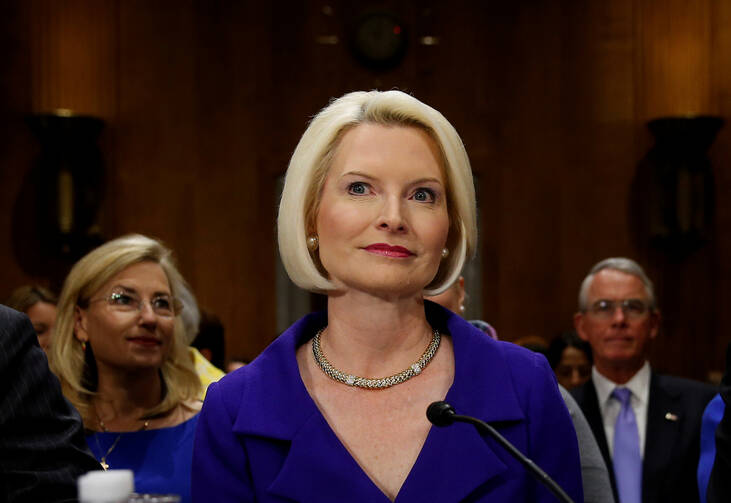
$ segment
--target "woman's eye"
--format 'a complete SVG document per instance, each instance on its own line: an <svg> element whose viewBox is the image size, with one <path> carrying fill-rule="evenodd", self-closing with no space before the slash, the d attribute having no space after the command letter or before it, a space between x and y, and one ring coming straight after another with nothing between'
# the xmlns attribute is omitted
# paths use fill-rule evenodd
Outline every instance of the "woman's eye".
<svg viewBox="0 0 731 503"><path fill-rule="evenodd" d="M363 195L367 193L368 189L367 185L362 182L355 182L350 184L347 191L351 194L359 195Z"/></svg>
<svg viewBox="0 0 731 503"><path fill-rule="evenodd" d="M413 196L413 199L420 202L431 202L435 200L435 196L434 192L430 189L425 188L421 188L416 190Z"/></svg>
<svg viewBox="0 0 731 503"><path fill-rule="evenodd" d="M118 305L129 305L133 303L134 299L130 296L123 293L113 293L110 297L110 303Z"/></svg>
<svg viewBox="0 0 731 503"><path fill-rule="evenodd" d="M154 308L157 309L170 310L172 305L171 300L165 297L160 297L153 299L152 303Z"/></svg>

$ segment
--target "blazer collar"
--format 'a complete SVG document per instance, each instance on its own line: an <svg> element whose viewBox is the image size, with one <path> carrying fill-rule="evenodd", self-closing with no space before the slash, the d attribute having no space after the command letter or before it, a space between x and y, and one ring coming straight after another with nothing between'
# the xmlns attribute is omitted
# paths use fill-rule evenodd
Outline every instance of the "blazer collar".
<svg viewBox="0 0 731 503"><path fill-rule="evenodd" d="M301 378L295 355L296 349L310 338L327 323L326 312L321 312L308 315L298 321L283 333L250 364L243 368L248 374L248 382L242 393L239 411L233 425L233 432L284 440L292 440L298 431L310 418L314 414L320 413L307 391Z"/></svg>
<svg viewBox="0 0 731 503"><path fill-rule="evenodd" d="M243 391L241 403L233 428L236 433L292 441L281 470L270 488L271 492L300 501L351 500L356 493L362 501L387 502L385 495L371 482L329 427L306 390L300 376L295 356L296 348L307 341L327 322L326 313L317 313L304 317L287 330L245 369L249 372L249 384ZM431 325L452 336L455 359L455 379L445 398L460 414L471 415L488 422L509 423L523 421L524 416L510 378L511 371L504 359L502 346L509 343L495 341L455 314L427 301L426 314ZM456 424L446 428L432 427L419 456L395 501L411 501L419 495L422 499L443 502L460 501L475 489L507 468L496 453L501 447L483 439L471 425ZM328 484L344 471L361 475L348 478L348 484ZM308 466L310 485L302 482L302 466ZM328 497L322 493L323 485L328 485Z"/></svg>

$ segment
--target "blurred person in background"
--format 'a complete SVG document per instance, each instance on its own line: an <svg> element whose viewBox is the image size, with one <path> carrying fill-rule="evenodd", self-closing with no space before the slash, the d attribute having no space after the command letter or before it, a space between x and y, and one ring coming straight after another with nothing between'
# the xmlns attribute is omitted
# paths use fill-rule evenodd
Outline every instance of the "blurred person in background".
<svg viewBox="0 0 731 503"><path fill-rule="evenodd" d="M465 281L464 277L460 275L458 279L448 288L443 292L437 295L424 297L427 299L439 304L457 314L464 317L466 309L465 304L467 297L465 286ZM468 320L472 325L481 330L494 339L498 339L496 330L488 323L482 320Z"/></svg>
<svg viewBox="0 0 731 503"><path fill-rule="evenodd" d="M534 334L530 334L525 336L519 337L511 342L513 343L526 348L543 355L543 357L547 355L549 345L547 341L544 337Z"/></svg>
<svg viewBox="0 0 731 503"><path fill-rule="evenodd" d="M570 390L583 384L591 378L592 359L591 348L587 342L578 337L575 331L567 331L552 340L547 351L547 357L561 385Z"/></svg>
<svg viewBox="0 0 731 503"><path fill-rule="evenodd" d="M628 258L615 257L603 260L593 266L581 284L578 299L578 311L574 316L574 325L579 337L588 342L592 347L593 365L590 380L571 391L591 426L609 469L615 495L620 502L669 503L691 503L699 501L696 473L699 459L701 420L704 409L715 393L715 388L704 383L656 373L651 369L648 358L652 341L658 336L661 316L655 300L653 285L640 265Z"/></svg>
<svg viewBox="0 0 731 503"><path fill-rule="evenodd" d="M50 357L52 368L59 378L65 395L78 410L88 431L87 440L89 447L104 468L134 470L136 491L143 493L170 493L180 495L183 502L190 502L189 492L193 439L200 407L198 397L201 385L192 363L180 313L182 305L176 296L187 288L172 259L171 251L154 239L139 235L129 235L111 241L90 252L74 266L65 281L60 297L55 337Z"/></svg>
<svg viewBox="0 0 731 503"><path fill-rule="evenodd" d="M185 341L189 345L187 349L191 360L201 383L198 399L202 401L210 384L219 380L225 373L218 367L212 363L208 352L199 350L195 345L195 341L201 336L201 329L205 330L204 335L208 332L207 320L203 317L203 324L201 314L193 290L184 282L179 289L177 297L182 306L180 315L185 335ZM223 328L220 324L220 337L223 337ZM220 350L223 351L223 342L221 341Z"/></svg>
<svg viewBox="0 0 731 503"><path fill-rule="evenodd" d="M240 356L238 357L232 357L228 362L226 366L226 373L232 372L250 363L249 359L244 357Z"/></svg>
<svg viewBox="0 0 731 503"><path fill-rule="evenodd" d="M13 291L5 304L9 307L18 311L25 313L29 318L37 335L39 344L44 351L48 352L51 341L56 320L57 312L56 306L57 298L55 294L46 288L36 285L24 285Z"/></svg>

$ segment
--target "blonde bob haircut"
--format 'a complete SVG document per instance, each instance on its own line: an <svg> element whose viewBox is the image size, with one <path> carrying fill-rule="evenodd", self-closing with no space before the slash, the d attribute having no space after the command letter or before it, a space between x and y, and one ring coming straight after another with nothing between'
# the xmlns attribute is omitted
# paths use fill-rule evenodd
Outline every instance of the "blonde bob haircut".
<svg viewBox="0 0 731 503"><path fill-rule="evenodd" d="M86 426L95 424L95 417L91 415L91 402L96 392L97 380L93 349L89 343L85 352L74 334L76 307L87 308L90 299L111 278L131 265L148 261L160 265L166 275L173 297L182 289L187 287L173 260L171 251L158 241L142 235L127 235L106 243L90 252L74 265L66 279L59 299L57 319L50 357L51 368L61 381L63 392L67 398L79 411ZM183 325L180 316L176 316L170 352L160 371L164 393L162 401L142 416L148 418L164 414L183 402L198 397L200 383L187 349Z"/></svg>
<svg viewBox="0 0 731 503"><path fill-rule="evenodd" d="M437 295L448 288L458 277L467 258L474 254L477 236L475 194L470 163L461 139L454 128L441 113L411 96L399 91L352 92L334 100L313 118L299 142L291 158L286 175L278 216L278 239L281 258L291 280L303 289L325 293L335 288L322 265L317 251L311 253L307 246L307 236L316 232L316 221L322 188L335 153L344 134L361 124L377 124L389 127L413 127L421 129L431 137L441 153L440 163L445 178L448 210L450 224L446 245L450 253L441 263L436 275L423 292L427 296Z"/></svg>

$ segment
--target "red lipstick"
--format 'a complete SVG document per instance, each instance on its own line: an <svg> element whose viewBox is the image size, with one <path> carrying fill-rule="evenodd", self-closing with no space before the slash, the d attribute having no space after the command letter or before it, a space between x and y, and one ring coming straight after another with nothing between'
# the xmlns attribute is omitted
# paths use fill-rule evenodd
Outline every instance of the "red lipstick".
<svg viewBox="0 0 731 503"><path fill-rule="evenodd" d="M136 337L131 337L126 340L136 344L147 347L152 347L156 346L161 345L161 341L154 337L144 336L140 336Z"/></svg>
<svg viewBox="0 0 731 503"><path fill-rule="evenodd" d="M399 246L393 246L383 243L376 243L363 248L367 251L376 254L389 257L401 258L405 258L414 255L411 251L406 248Z"/></svg>

